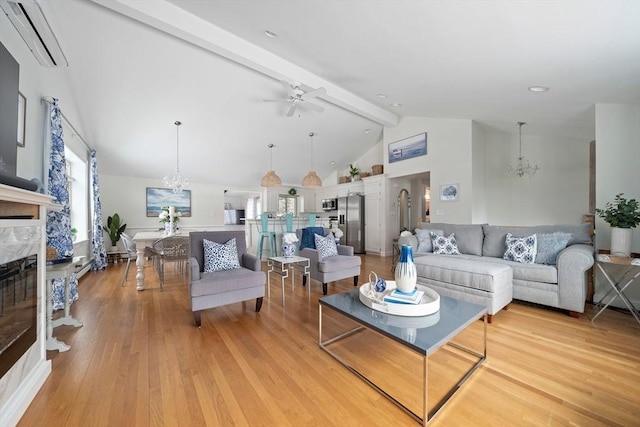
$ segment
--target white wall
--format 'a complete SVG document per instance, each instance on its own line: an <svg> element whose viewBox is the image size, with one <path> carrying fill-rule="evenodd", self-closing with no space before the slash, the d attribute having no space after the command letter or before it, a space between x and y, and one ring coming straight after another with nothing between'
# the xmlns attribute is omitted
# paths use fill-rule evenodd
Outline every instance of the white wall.
<svg viewBox="0 0 640 427"><path fill-rule="evenodd" d="M455 119L443 119L412 117L404 117L398 125L392 128L384 127L384 148L383 155L385 172L391 178L431 171L430 179L432 192L431 207L431 222L470 223L472 219L473 185L472 174L472 124L471 120ZM388 144L427 131L427 155L392 163L388 163ZM459 196L457 201L445 202L439 200L440 185L459 183Z"/></svg>
<svg viewBox="0 0 640 427"><path fill-rule="evenodd" d="M603 208L607 202L612 202L616 194L624 193L624 198L640 200L640 106L632 105L597 104L596 109L596 207ZM597 249L610 249L610 226L600 218L596 218ZM636 228L633 233L632 251L640 254L640 229Z"/></svg>
<svg viewBox="0 0 640 427"><path fill-rule="evenodd" d="M513 133L504 133L493 131L485 132L486 143L485 174L486 223L501 225L578 224L582 222L582 215L588 213L589 171L589 141L549 135L541 136L528 134L524 125L522 138L524 158L537 162L540 169L533 178L525 177L520 178L508 176L506 172L509 164L514 162L518 155L518 134L516 128Z"/></svg>
<svg viewBox="0 0 640 427"><path fill-rule="evenodd" d="M473 167L472 174L473 191L472 210L472 223L488 223L488 215L487 208L489 204L487 193L486 177L489 172L486 159L488 155L487 151L486 134L477 122L473 122L472 127L472 163Z"/></svg>

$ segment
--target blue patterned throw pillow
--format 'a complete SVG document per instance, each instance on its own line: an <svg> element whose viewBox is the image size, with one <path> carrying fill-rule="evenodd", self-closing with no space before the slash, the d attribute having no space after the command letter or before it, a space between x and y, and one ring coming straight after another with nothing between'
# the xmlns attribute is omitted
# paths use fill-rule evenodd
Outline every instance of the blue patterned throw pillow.
<svg viewBox="0 0 640 427"><path fill-rule="evenodd" d="M204 251L204 272L207 273L218 271L234 269L240 268L238 257L236 239L234 238L222 244L204 239L203 241Z"/></svg>
<svg viewBox="0 0 640 427"><path fill-rule="evenodd" d="M338 255L337 248L335 242L335 237L330 233L324 237L315 233L315 237L314 235L316 249L320 252L320 254L323 259L329 257Z"/></svg>
<svg viewBox="0 0 640 427"><path fill-rule="evenodd" d="M507 233L505 244L506 246L506 250L503 256L503 259L516 262L531 264L535 262L537 250L537 239L536 234L520 238L514 236L510 233Z"/></svg>
<svg viewBox="0 0 640 427"><path fill-rule="evenodd" d="M435 254L456 255L460 255L460 254L454 234L453 232L448 236L439 235L434 232L431 233L433 252Z"/></svg>

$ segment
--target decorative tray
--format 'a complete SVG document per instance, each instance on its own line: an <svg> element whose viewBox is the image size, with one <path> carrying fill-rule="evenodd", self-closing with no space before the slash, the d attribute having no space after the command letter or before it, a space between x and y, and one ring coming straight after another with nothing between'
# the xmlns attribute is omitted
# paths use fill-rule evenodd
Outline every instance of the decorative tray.
<svg viewBox="0 0 640 427"><path fill-rule="evenodd" d="M376 292L371 290L370 282L361 285L359 289L359 298L362 303L368 307L378 311L394 315L403 316L424 316L432 314L439 311L440 305L440 297L438 293L432 289L421 285L417 285L417 289L424 292L421 302L417 304L408 304L390 303L383 301L384 296L392 292L396 287L395 281L386 281L386 289L382 292Z"/></svg>

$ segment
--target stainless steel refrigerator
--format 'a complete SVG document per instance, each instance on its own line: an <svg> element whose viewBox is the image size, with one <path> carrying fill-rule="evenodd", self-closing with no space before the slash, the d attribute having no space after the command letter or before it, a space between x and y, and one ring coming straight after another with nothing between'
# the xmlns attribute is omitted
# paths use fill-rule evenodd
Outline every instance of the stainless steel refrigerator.
<svg viewBox="0 0 640 427"><path fill-rule="evenodd" d="M353 247L355 253L365 253L364 206L364 196L360 195L349 195L351 196L338 198L338 227L344 233L340 243Z"/></svg>

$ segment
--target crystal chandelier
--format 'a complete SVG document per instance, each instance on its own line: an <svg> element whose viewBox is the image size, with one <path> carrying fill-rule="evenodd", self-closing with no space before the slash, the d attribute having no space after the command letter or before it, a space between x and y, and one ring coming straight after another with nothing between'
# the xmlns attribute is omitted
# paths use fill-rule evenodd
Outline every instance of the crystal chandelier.
<svg viewBox="0 0 640 427"><path fill-rule="evenodd" d="M310 170L307 174L302 181L302 187L322 187L322 182L321 180L313 169L313 141L314 133L310 131L309 136L311 139L311 166Z"/></svg>
<svg viewBox="0 0 640 427"><path fill-rule="evenodd" d="M181 175L179 167L179 126L182 124L179 120L174 123L176 126L176 168L175 173L171 174L167 174L163 179L164 186L171 188L176 195L180 193L189 186L189 179Z"/></svg>
<svg viewBox="0 0 640 427"><path fill-rule="evenodd" d="M516 176L521 178L526 175L534 176L539 169L539 167L536 163L532 163L525 159L522 154L522 126L526 124L525 122L517 122L519 126L519 155L515 166L510 164L507 172L509 175Z"/></svg>
<svg viewBox="0 0 640 427"><path fill-rule="evenodd" d="M277 175L273 169L272 164L272 150L275 144L269 144L268 147L270 150L270 169L261 180L261 187L274 187L281 186L282 184L281 178Z"/></svg>

